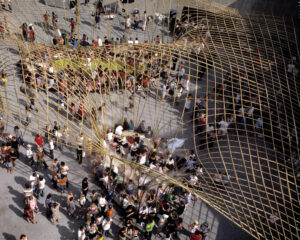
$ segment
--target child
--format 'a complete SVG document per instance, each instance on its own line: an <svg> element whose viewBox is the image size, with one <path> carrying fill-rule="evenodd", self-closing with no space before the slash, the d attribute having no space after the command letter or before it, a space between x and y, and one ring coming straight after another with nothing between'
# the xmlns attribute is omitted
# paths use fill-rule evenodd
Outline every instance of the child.
<svg viewBox="0 0 300 240"><path fill-rule="evenodd" d="M9 158L6 164L7 166L7 173L8 173L12 174L13 173L14 165L12 159L13 158Z"/></svg>

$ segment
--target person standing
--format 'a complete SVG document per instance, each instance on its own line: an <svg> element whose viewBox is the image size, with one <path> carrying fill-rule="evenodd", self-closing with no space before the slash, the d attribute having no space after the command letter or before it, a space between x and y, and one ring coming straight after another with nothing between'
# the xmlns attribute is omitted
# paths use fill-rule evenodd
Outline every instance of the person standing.
<svg viewBox="0 0 300 240"><path fill-rule="evenodd" d="M31 208L29 203L27 203L26 205L25 203L24 212L24 216L26 220L29 224L31 221L34 225L36 222L36 218L35 220L34 212Z"/></svg>
<svg viewBox="0 0 300 240"><path fill-rule="evenodd" d="M100 212L101 216L104 216L105 214L106 205L109 203L107 201L104 194L102 193L99 198L98 201L98 205Z"/></svg>
<svg viewBox="0 0 300 240"><path fill-rule="evenodd" d="M100 9L97 9L95 15L95 27L99 29L100 29L100 19L101 21L100 14L101 14Z"/></svg>
<svg viewBox="0 0 300 240"><path fill-rule="evenodd" d="M12 0L6 0L7 2L7 6L8 4L9 11L12 11Z"/></svg>
<svg viewBox="0 0 300 240"><path fill-rule="evenodd" d="M143 13L141 20L142 20L142 30L145 31L146 30L147 22L147 15L146 11L144 11L144 15Z"/></svg>
<svg viewBox="0 0 300 240"><path fill-rule="evenodd" d="M80 163L78 164L82 164L83 152L82 144L78 144L76 152L77 152L77 161Z"/></svg>
<svg viewBox="0 0 300 240"><path fill-rule="evenodd" d="M56 202L55 201L52 205L51 209L52 211L52 224L55 225L57 224L55 223L59 223L60 217L59 206L60 208L60 203Z"/></svg>
<svg viewBox="0 0 300 240"><path fill-rule="evenodd" d="M102 223L103 233L104 236L107 237L109 236L109 231L111 227L112 220L108 217L106 217L103 221Z"/></svg>
<svg viewBox="0 0 300 240"><path fill-rule="evenodd" d="M88 192L89 186L88 182L88 178L85 177L82 181L82 192L86 198Z"/></svg>
<svg viewBox="0 0 300 240"><path fill-rule="evenodd" d="M34 29L32 25L29 25L29 41L34 42L35 40L35 34Z"/></svg>
<svg viewBox="0 0 300 240"><path fill-rule="evenodd" d="M70 22L71 30L71 34L75 32L75 28L76 24L75 20L72 18L71 19L71 24Z"/></svg>
<svg viewBox="0 0 300 240"><path fill-rule="evenodd" d="M61 178L64 179L62 178L67 178L67 175L69 171L69 167L64 163L66 162L61 162L60 166ZM69 186L69 182L67 180L66 184L66 188L70 187Z"/></svg>
<svg viewBox="0 0 300 240"><path fill-rule="evenodd" d="M0 38L4 39L5 33L5 28L0 20Z"/></svg>
<svg viewBox="0 0 300 240"><path fill-rule="evenodd" d="M1 71L1 81L5 87L7 85L8 77L8 76L7 72L3 69Z"/></svg>
<svg viewBox="0 0 300 240"><path fill-rule="evenodd" d="M48 145L49 143L49 154L51 159L54 159L54 147L55 149L53 140L50 136L49 140Z"/></svg>
<svg viewBox="0 0 300 240"><path fill-rule="evenodd" d="M137 29L140 22L140 15L137 11L137 13L135 13L134 18L134 26L133 27L135 31Z"/></svg>
<svg viewBox="0 0 300 240"><path fill-rule="evenodd" d="M19 145L23 145L24 141L23 143L23 132L18 128L20 127L16 126L14 127L14 131L15 137L16 137L19 144Z"/></svg>
<svg viewBox="0 0 300 240"><path fill-rule="evenodd" d="M4 139L4 132L5 126L2 116L0 118L0 134L2 139Z"/></svg>
<svg viewBox="0 0 300 240"><path fill-rule="evenodd" d="M16 157L19 158L19 150L20 146L19 142L18 142L16 137L14 135L12 138L11 145L12 149L16 150L15 151Z"/></svg>
<svg viewBox="0 0 300 240"><path fill-rule="evenodd" d="M38 149L38 153L36 155L37 166L36 167L36 171L38 171L41 166L44 165L44 168L47 169L48 167L48 166L45 161L44 156L45 158L45 155L42 148L40 146Z"/></svg>
<svg viewBox="0 0 300 240"><path fill-rule="evenodd" d="M49 30L50 26L49 22L50 18L50 16L48 12L46 11L44 15L44 30L47 31Z"/></svg>
<svg viewBox="0 0 300 240"><path fill-rule="evenodd" d="M72 198L71 196L68 202L67 200L67 209L68 215L73 217L76 218L76 212L75 214L76 210L76 206L74 200L73 196Z"/></svg>
<svg viewBox="0 0 300 240"><path fill-rule="evenodd" d="M42 136L39 134L37 134L34 140L38 148L42 148L43 146L43 136Z"/></svg>
<svg viewBox="0 0 300 240"><path fill-rule="evenodd" d="M44 195L45 184L45 180L43 176L39 176L38 184L37 193L37 198L38 200L40 196L43 197Z"/></svg>
<svg viewBox="0 0 300 240"><path fill-rule="evenodd" d="M45 201L46 213L46 217L49 219L51 219L52 215L52 209L51 211L52 201L52 195L50 194L48 194Z"/></svg>
<svg viewBox="0 0 300 240"><path fill-rule="evenodd" d="M23 23L20 28L22 29L22 36L24 41L27 41L28 39L28 25L25 23Z"/></svg>
<svg viewBox="0 0 300 240"><path fill-rule="evenodd" d="M84 226L80 226L79 230L78 231L78 240L85 240L86 238L86 233L85 232L86 230Z"/></svg>
<svg viewBox="0 0 300 240"><path fill-rule="evenodd" d="M126 19L125 20L125 33L129 34L128 33L130 32L131 24L132 24L130 15L127 15Z"/></svg>
<svg viewBox="0 0 300 240"><path fill-rule="evenodd" d="M155 221L153 219L149 219L148 218L147 223L145 227L145 231L146 229L145 234L145 239L151 240L152 234L153 229L155 225Z"/></svg>
<svg viewBox="0 0 300 240"><path fill-rule="evenodd" d="M53 12L52 13L52 21L53 31L56 31L58 28L58 19L57 15Z"/></svg>

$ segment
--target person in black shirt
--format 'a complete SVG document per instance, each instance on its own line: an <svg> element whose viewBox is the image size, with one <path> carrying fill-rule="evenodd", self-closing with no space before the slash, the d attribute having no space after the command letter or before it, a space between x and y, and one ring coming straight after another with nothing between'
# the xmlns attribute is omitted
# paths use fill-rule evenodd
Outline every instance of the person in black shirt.
<svg viewBox="0 0 300 240"><path fill-rule="evenodd" d="M178 216L182 215L183 214L185 209L185 205L184 201L180 201L180 204L176 211L177 211Z"/></svg>
<svg viewBox="0 0 300 240"><path fill-rule="evenodd" d="M139 145L140 141L140 138L137 133L134 135L134 141L136 141Z"/></svg>
<svg viewBox="0 0 300 240"><path fill-rule="evenodd" d="M129 130L129 124L127 118L124 118L123 127L123 131Z"/></svg>
<svg viewBox="0 0 300 240"><path fill-rule="evenodd" d="M16 137L13 137L11 142L11 146L15 151L16 157L19 158L19 144Z"/></svg>
<svg viewBox="0 0 300 240"><path fill-rule="evenodd" d="M86 197L88 190L88 178L84 178L82 181L82 192L85 196Z"/></svg>

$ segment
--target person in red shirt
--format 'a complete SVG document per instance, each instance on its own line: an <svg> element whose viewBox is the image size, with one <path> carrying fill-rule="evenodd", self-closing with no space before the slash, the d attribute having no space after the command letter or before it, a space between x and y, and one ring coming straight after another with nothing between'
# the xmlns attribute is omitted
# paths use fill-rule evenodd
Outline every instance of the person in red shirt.
<svg viewBox="0 0 300 240"><path fill-rule="evenodd" d="M74 33L75 31L75 27L76 23L74 19L72 17L71 19L71 33Z"/></svg>
<svg viewBox="0 0 300 240"><path fill-rule="evenodd" d="M42 136L38 134L37 134L35 138L35 143L36 143L38 147L42 147L43 145L43 136Z"/></svg>
<svg viewBox="0 0 300 240"><path fill-rule="evenodd" d="M190 240L201 240L202 238L202 236L199 230L197 230L193 233L191 233L190 238Z"/></svg>
<svg viewBox="0 0 300 240"><path fill-rule="evenodd" d="M29 26L29 37L30 41L34 42L35 38L35 35L34 30L32 26Z"/></svg>
<svg viewBox="0 0 300 240"><path fill-rule="evenodd" d="M99 46L97 41L93 41L93 45L94 47L98 47Z"/></svg>

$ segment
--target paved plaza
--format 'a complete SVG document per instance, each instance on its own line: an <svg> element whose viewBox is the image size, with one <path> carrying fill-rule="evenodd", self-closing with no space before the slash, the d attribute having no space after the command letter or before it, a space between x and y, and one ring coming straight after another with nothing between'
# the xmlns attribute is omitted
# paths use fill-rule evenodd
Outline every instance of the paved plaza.
<svg viewBox="0 0 300 240"><path fill-rule="evenodd" d="M20 156L13 174L8 174L3 166L0 170L0 195L0 212L1 216L0 227L0 239L12 240L19 239L20 234L26 234L30 240L57 239L65 240L76 239L79 226L84 224L84 220L76 220L68 216L66 209L66 194L62 194L52 190L50 186L51 175L50 170L41 170L40 172L46 179L45 195L52 193L54 200L61 203L61 220L57 226L53 226L46 217L44 203L45 197L38 200L40 212L37 216L37 224L28 224L23 217L23 191L24 185L29 179L32 169L25 160L25 148L21 147ZM17 13L12 16L9 12L5 12L9 22L14 30L24 22L34 24L37 42L45 44L52 44L52 31L48 35L44 32L41 24L43 13L55 11L59 17L61 30L69 31L69 19L76 17L73 10L64 7L67 1L59 0L24 0L25 4L21 1L13 1L13 10ZM190 203L183 216L184 221L183 225L184 229L180 232L179 239L189 239L189 233L186 226L196 220L201 223L205 221L209 223L212 232L205 240L235 240L252 239L250 236L216 211L198 199L196 203ZM76 149L64 147L62 151L55 150L54 155L61 161L65 161L71 170L68 176L70 184L69 191L72 191L77 201L80 195L82 178L88 177L91 184L90 190L99 188L93 182L92 167L89 161L94 157L86 157L80 166L76 160ZM172 136L182 120L180 115L183 107L173 108L169 105L162 104L158 109L154 108L155 99L146 99L140 98L140 105L147 104L148 111L141 110L136 112L136 123L145 118L152 122L156 121L169 126L163 129L165 136ZM103 39L104 36L120 38L124 35L123 17L118 14L114 20L101 20L101 28L96 30L91 22L92 0L87 6L81 5L81 12L80 35L87 34L90 41L99 36ZM19 59L18 47L16 43L0 40L0 61L9 73L9 80L13 80L17 73L14 65ZM172 37L168 36L168 31L164 26L150 25L151 31L133 30L129 37L137 38L142 42L147 41L152 42L156 35L163 35L164 43L172 42ZM132 12L134 8L155 12L155 8L168 14L168 9L177 7L177 1L172 1L171 7L153 0L145 1L136 0L136 3L128 5L128 12ZM118 239L118 232L122 221L118 213L119 210L117 206L113 221L111 236L106 239ZM123 111L114 107L116 96L111 96L108 100L108 105L112 111L109 116L113 117ZM13 132L14 124L10 116L5 119L5 132ZM33 144L34 135L22 128L25 133L24 140L25 144ZM186 144L191 140L186 136L186 132L183 131L176 136L187 139ZM199 92L205 94L206 85L199 85ZM191 91L195 91L196 86L195 81L191 81ZM49 158L45 158L49 166L52 160ZM155 115L157 111L165 113ZM115 3L119 8L123 5ZM156 235L155 239L163 239ZM103 1L111 4L112 1ZM62 118L57 120L63 122Z"/></svg>

